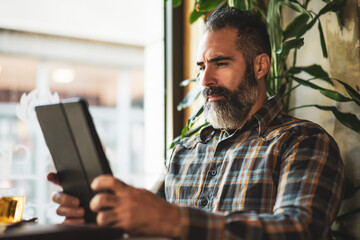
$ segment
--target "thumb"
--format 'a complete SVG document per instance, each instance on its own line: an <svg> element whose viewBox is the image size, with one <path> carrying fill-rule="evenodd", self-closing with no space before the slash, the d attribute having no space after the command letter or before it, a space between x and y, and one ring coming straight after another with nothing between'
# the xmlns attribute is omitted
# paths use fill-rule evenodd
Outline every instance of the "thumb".
<svg viewBox="0 0 360 240"><path fill-rule="evenodd" d="M120 191L128 187L128 185L121 181L115 178L111 175L101 175L97 177L96 177L91 184L91 186L92 190L97 191L106 190L110 190L113 192Z"/></svg>

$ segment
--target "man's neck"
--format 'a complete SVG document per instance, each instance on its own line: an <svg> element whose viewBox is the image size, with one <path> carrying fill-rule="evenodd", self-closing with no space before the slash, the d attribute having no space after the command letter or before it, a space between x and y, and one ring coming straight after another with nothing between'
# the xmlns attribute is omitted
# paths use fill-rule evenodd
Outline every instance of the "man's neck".
<svg viewBox="0 0 360 240"><path fill-rule="evenodd" d="M259 96L257 100L250 110L247 116L237 125L237 129L239 129L243 127L243 126L246 122L248 120L260 109L262 108L267 101L268 100L266 94L259 94Z"/></svg>

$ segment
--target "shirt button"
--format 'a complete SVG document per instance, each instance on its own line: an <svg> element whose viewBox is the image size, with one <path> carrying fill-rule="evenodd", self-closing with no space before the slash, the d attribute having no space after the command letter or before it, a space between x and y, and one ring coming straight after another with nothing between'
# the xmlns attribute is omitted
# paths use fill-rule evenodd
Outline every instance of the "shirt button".
<svg viewBox="0 0 360 240"><path fill-rule="evenodd" d="M208 204L208 200L204 198L205 199L201 199L200 205L202 206L206 206Z"/></svg>
<svg viewBox="0 0 360 240"><path fill-rule="evenodd" d="M217 174L217 170L211 170L210 174L212 175L210 176L215 176Z"/></svg>

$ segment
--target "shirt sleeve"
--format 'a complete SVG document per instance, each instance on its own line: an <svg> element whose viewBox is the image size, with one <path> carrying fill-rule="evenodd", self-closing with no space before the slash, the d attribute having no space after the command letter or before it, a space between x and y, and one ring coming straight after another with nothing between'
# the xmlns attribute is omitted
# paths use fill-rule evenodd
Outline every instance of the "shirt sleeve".
<svg viewBox="0 0 360 240"><path fill-rule="evenodd" d="M152 188L151 191L152 192L156 194L156 195L161 197L165 199L166 198L165 193L165 173L164 173L162 174L161 175L161 176Z"/></svg>
<svg viewBox="0 0 360 240"><path fill-rule="evenodd" d="M262 214L255 212L234 212L226 214L209 213L202 210L188 207L181 207L182 239L249 239L253 240L274 239L278 240L285 239L328 239L330 226L337 212L342 196L344 175L343 170L343 165L338 148L334 140L326 134L318 134L313 136L299 137L288 144L283 150L276 200L272 214Z"/></svg>

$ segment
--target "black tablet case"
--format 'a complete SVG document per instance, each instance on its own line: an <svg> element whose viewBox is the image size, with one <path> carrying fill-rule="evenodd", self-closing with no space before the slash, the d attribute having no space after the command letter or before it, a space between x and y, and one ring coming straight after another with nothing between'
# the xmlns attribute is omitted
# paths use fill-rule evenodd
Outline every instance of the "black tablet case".
<svg viewBox="0 0 360 240"><path fill-rule="evenodd" d="M84 99L72 99L70 100L62 100L59 104L43 105L35 107L35 109L45 140L53 159L60 181L65 193L78 197L80 200L80 204L85 210L85 219L86 223L92 223L96 222L96 214L89 209L89 202L95 193L90 189L90 185L94 178L102 174L112 174L108 161L105 155L90 114L88 110L88 105Z"/></svg>

